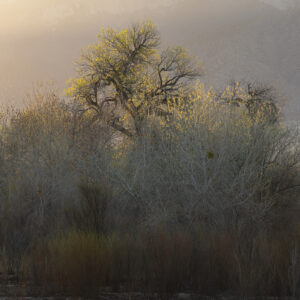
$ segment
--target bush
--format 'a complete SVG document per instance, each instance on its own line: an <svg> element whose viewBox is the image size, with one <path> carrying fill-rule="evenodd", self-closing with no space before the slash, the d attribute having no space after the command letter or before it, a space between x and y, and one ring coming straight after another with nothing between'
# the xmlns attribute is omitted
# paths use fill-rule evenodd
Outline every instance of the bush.
<svg viewBox="0 0 300 300"><path fill-rule="evenodd" d="M0 178L0 197L1 201L0 210L1 225L0 232L3 252L8 257L9 263L16 272L22 255L44 236L51 235L65 225L65 218L63 210L70 197L74 203L80 201L81 196L78 190L78 186L82 177L89 177L93 179L100 177L101 172L105 173L104 167L99 169L95 168L89 173L85 170L92 160L97 165L100 160L104 161L103 149L108 146L109 134L99 123L94 123L90 116L80 112L80 108L70 104L58 98L51 86L41 86L32 93L33 100L22 110L4 112L0 132L1 147L0 162L1 171Z"/></svg>
<svg viewBox="0 0 300 300"><path fill-rule="evenodd" d="M0 238L4 267L17 272L21 264L24 279L55 291L76 295L97 295L100 287L119 291L157 293L166 297L175 292L193 291L208 295L224 293L243 295L299 295L299 226L298 222L299 202L299 136L297 128L288 127L279 118L270 120L268 107L259 105L253 110L239 102L238 106L229 101L232 91L219 95L201 86L196 88L189 96L175 97L168 107L169 113L164 117L149 117L143 123L142 134L130 139L113 134L87 112L81 113L81 107L63 101L51 93L34 95L41 101L23 110L4 114L0 131Z"/></svg>
<svg viewBox="0 0 300 300"><path fill-rule="evenodd" d="M99 235L105 232L105 225L107 209L109 202L111 202L112 194L111 196L112 191L105 182L101 183L86 182L82 181L79 186L79 192L81 196L77 205L72 201L65 209L66 218L70 226L80 230L90 232L94 232Z"/></svg>

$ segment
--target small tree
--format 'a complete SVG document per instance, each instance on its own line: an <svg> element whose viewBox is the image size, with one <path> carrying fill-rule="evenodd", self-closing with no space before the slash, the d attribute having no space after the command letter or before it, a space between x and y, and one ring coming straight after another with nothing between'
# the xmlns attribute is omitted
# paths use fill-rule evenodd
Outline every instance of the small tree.
<svg viewBox="0 0 300 300"><path fill-rule="evenodd" d="M249 116L256 118L258 113L260 114L259 118L264 121L265 124L272 124L277 123L280 119L280 109L278 101L279 95L277 94L272 86L265 85L252 82L241 83L237 81L232 81L228 87L218 95L218 100L222 100L229 104L237 106L244 106Z"/></svg>
<svg viewBox="0 0 300 300"><path fill-rule="evenodd" d="M192 59L184 48L180 47L169 48L163 51L159 52L160 36L152 22L148 21L140 24L134 25L130 28L119 32L111 28L105 29L98 35L99 41L95 44L88 47L82 54L78 66L79 77L70 81L70 86L66 93L75 99L81 101L86 105L86 109L93 109L98 116L113 128L129 137L141 134L142 124L147 115L163 116L168 114L167 103L181 94L186 93L189 88L191 80L201 75L199 64Z"/></svg>

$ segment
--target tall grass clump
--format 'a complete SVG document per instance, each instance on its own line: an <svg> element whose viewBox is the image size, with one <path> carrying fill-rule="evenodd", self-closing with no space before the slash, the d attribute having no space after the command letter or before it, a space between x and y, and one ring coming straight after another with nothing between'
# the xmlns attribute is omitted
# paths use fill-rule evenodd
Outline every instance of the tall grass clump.
<svg viewBox="0 0 300 300"><path fill-rule="evenodd" d="M244 296L275 296L298 295L299 277L299 261L296 256L297 251L296 246L299 242L299 235L293 239L274 233L270 234L261 231L254 237L245 242L238 232L230 231L217 232L213 230L194 228L172 228L162 225L146 230L140 230L138 234L115 233L103 236L92 233L76 231L54 237L42 247L35 248L23 261L22 268L24 277L34 279L44 291L80 296L97 296L101 290L113 292L126 292L130 294L136 292L141 292L149 296L154 294L167 298L176 293L188 292L209 295L226 294Z"/></svg>
<svg viewBox="0 0 300 300"><path fill-rule="evenodd" d="M70 228L76 228L82 231L90 232L94 232L98 234L104 233L106 229L107 217L107 212L109 203L112 197L112 192L110 188L107 183L95 183L90 180L87 182L82 181L79 185L79 192L81 196L78 203L74 203L73 199L69 201L65 208L66 221L69 223Z"/></svg>

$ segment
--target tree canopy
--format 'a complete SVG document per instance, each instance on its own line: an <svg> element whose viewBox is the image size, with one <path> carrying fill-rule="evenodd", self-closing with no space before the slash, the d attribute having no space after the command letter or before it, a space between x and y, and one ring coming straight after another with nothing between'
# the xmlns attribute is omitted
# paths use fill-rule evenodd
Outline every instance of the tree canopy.
<svg viewBox="0 0 300 300"><path fill-rule="evenodd" d="M83 50L80 59L77 63L78 78L71 79L67 93L76 100L81 101L87 108L95 111L98 117L116 130L130 137L141 134L141 127L146 117L150 115L164 116L169 114L167 104L188 91L191 85L192 80L200 76L202 71L201 66L195 58L191 57L183 47L172 47L164 50L160 50L160 35L151 20L143 23L133 25L128 29L120 31L110 28L104 29L99 33L97 42Z"/></svg>

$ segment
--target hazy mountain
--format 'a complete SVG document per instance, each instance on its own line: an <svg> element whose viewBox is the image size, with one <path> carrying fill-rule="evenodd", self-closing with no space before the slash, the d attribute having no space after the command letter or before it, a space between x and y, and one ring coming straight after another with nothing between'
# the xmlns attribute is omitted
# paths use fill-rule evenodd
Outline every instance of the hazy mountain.
<svg viewBox="0 0 300 300"><path fill-rule="evenodd" d="M237 15L233 15L228 19L223 20L216 26L212 25L208 28L203 28L198 31L194 30L193 41L190 36L182 35L182 43L188 45L204 62L206 66L206 76L205 81L215 85L222 85L232 79L256 80L268 83L275 84L286 97L291 99L292 105L289 111L289 116L295 118L297 117L300 111L300 84L300 8L295 6L291 9L285 10L279 10L272 6L257 2L258 6L249 6L247 11L243 10ZM196 28L195 18L188 21L192 24L186 24L187 28Z"/></svg>
<svg viewBox="0 0 300 300"><path fill-rule="evenodd" d="M164 44L181 44L188 48L203 61L206 67L206 76L202 79L209 84L222 85L232 79L255 79L261 81L275 83L292 101L290 117L296 118L298 114L300 87L300 8L298 0L174 0L147 1L139 0L42 0L0 0L0 103L20 103L24 90L28 89L33 81L40 80L56 79L59 86L63 87L65 79L72 75L72 61L79 56L81 48L96 40L97 31L103 26L123 27L146 18L152 18L161 31Z"/></svg>

